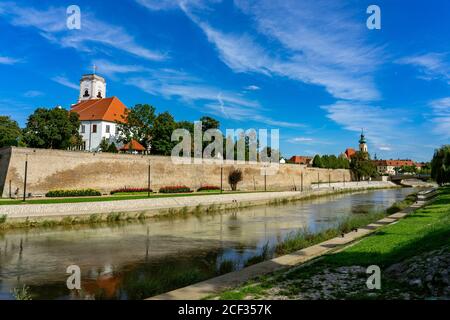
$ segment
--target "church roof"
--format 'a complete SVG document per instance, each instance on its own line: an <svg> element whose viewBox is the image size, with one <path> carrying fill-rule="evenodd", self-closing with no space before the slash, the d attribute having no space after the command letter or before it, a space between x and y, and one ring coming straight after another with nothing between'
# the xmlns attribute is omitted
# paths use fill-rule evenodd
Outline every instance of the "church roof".
<svg viewBox="0 0 450 320"><path fill-rule="evenodd" d="M109 97L111 98L94 99L83 101L71 107L71 112L75 112L79 114L79 119L82 121L88 121L93 120L100 121L119 122L123 122L127 108L117 97Z"/></svg>

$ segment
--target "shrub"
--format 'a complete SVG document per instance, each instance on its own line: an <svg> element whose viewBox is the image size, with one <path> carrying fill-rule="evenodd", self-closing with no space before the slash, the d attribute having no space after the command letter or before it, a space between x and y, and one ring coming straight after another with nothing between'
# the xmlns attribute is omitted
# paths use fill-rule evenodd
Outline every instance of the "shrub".
<svg viewBox="0 0 450 320"><path fill-rule="evenodd" d="M205 191L209 191L220 190L220 187L216 186L208 185L204 185L197 189L197 192Z"/></svg>
<svg viewBox="0 0 450 320"><path fill-rule="evenodd" d="M232 190L235 191L236 191L237 187L237 184L243 180L243 175L241 170L239 169L234 169L229 173L228 177L228 181Z"/></svg>
<svg viewBox="0 0 450 320"><path fill-rule="evenodd" d="M188 187L186 186L166 186L161 188L160 188L159 192L162 193L188 193L193 191Z"/></svg>
<svg viewBox="0 0 450 320"><path fill-rule="evenodd" d="M4 224L5 223L7 219L7 215L5 214L1 215L0 216L0 224Z"/></svg>
<svg viewBox="0 0 450 320"><path fill-rule="evenodd" d="M151 192L152 194L153 190L152 189L144 188L130 188L124 187L126 188L117 189L110 192L111 195L118 193L130 193L147 192Z"/></svg>
<svg viewBox="0 0 450 320"><path fill-rule="evenodd" d="M93 196L101 196L101 192L97 190L93 189L80 189L78 190L55 190L49 191L46 195L46 197L74 197Z"/></svg>

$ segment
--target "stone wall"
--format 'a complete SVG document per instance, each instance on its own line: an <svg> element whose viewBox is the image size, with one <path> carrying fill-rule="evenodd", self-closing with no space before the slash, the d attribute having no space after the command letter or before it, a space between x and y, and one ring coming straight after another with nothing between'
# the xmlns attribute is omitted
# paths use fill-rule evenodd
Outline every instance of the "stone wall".
<svg viewBox="0 0 450 320"><path fill-rule="evenodd" d="M16 191L19 196L23 194L24 167L26 158L28 157L27 193L37 196L43 195L50 190L63 189L94 188L108 194L111 190L126 187L147 187L148 169L149 162L151 167L151 186L156 192L160 187L170 185L186 185L194 189L206 184L220 186L221 178L221 166L217 164L188 164L179 165L173 164L170 157L117 154L86 153L84 152L18 148L17 147L0 149L0 190L3 197L9 197L10 184L13 196ZM321 183L348 181L352 180L349 170L333 170L310 168L301 165L281 164L276 174L267 176L267 190L300 190L303 173L303 185L305 189L309 187L319 179ZM227 164L223 166L223 183L224 189L230 189L227 180L228 172L234 167L239 167L243 170L244 180L238 186L239 190L264 190L264 176L261 164L255 163L232 165Z"/></svg>

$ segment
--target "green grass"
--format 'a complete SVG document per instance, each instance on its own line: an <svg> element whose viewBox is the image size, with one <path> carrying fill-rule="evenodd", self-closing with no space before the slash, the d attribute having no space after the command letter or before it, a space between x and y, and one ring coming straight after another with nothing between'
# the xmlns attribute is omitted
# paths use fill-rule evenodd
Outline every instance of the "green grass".
<svg viewBox="0 0 450 320"><path fill-rule="evenodd" d="M339 252L328 254L300 267L276 273L259 281L256 285L254 281L232 290L222 293L218 298L225 299L244 299L247 295L255 296L255 290L258 296L264 296L264 290L272 287L281 281L305 279L328 268L357 265L366 267L370 265L377 265L383 268L422 253L434 250L448 244L450 237L450 187L440 189L438 197L431 203L421 209L417 210L398 222L381 228L371 235ZM408 198L403 201L412 201ZM299 241L301 247L304 243ZM290 245L291 249L296 246Z"/></svg>

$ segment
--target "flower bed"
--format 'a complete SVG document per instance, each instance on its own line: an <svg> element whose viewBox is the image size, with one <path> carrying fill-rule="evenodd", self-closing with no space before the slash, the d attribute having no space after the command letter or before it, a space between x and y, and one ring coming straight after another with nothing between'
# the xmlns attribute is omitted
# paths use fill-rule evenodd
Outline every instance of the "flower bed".
<svg viewBox="0 0 450 320"><path fill-rule="evenodd" d="M94 196L100 196L102 195L100 191L93 189L80 189L76 190L53 190L46 193L46 197L75 197Z"/></svg>
<svg viewBox="0 0 450 320"><path fill-rule="evenodd" d="M208 185L204 185L197 189L197 192L206 191L211 191L220 190L220 187L216 186Z"/></svg>
<svg viewBox="0 0 450 320"><path fill-rule="evenodd" d="M189 193L193 191L188 187L186 186L166 186L161 188L160 188L159 192L162 193Z"/></svg>
<svg viewBox="0 0 450 320"><path fill-rule="evenodd" d="M132 193L147 192L151 192L152 194L153 190L152 189L144 188L128 188L124 187L126 188L117 189L110 192L111 195L118 193Z"/></svg>

